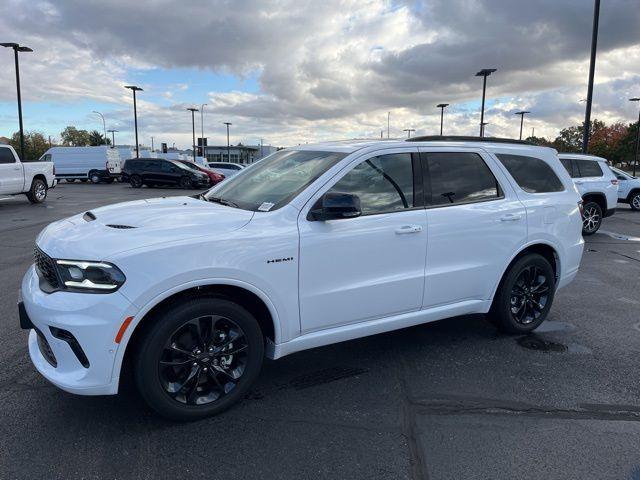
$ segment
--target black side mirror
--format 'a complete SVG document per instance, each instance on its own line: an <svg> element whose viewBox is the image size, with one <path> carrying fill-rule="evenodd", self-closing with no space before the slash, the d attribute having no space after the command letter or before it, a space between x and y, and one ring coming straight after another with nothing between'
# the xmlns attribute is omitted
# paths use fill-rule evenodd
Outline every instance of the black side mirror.
<svg viewBox="0 0 640 480"><path fill-rule="evenodd" d="M326 192L316 203L309 213L309 220L323 221L337 219L354 218L362 215L360 200L358 196L353 194L337 192Z"/></svg>

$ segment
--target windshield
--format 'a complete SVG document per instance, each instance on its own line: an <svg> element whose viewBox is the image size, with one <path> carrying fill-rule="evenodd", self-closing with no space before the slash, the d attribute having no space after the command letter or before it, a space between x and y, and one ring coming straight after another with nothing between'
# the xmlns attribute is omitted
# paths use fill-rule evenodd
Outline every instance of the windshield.
<svg viewBox="0 0 640 480"><path fill-rule="evenodd" d="M311 151L282 150L273 154L233 177L215 187L203 197L208 200L215 201L222 200L243 209L257 211L265 211L274 210L286 204L322 174L347 155L346 153Z"/></svg>

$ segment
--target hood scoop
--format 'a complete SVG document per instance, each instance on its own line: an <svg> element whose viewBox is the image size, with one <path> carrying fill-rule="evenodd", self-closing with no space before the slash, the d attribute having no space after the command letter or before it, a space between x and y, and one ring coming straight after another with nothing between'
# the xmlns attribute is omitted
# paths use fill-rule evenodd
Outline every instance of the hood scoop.
<svg viewBox="0 0 640 480"><path fill-rule="evenodd" d="M116 224L106 224L106 227L117 229L131 229L138 228L133 226L128 225Z"/></svg>

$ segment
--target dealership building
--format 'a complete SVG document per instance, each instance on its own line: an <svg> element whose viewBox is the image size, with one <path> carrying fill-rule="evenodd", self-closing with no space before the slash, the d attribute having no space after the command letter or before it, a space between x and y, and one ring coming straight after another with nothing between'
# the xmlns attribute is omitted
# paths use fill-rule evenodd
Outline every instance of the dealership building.
<svg viewBox="0 0 640 480"><path fill-rule="evenodd" d="M276 147L265 145L232 145L228 147L225 145L206 145L206 138L205 140L204 155L208 162L227 162L243 164L250 164L276 151ZM200 138L198 138L198 156L202 156L201 151Z"/></svg>

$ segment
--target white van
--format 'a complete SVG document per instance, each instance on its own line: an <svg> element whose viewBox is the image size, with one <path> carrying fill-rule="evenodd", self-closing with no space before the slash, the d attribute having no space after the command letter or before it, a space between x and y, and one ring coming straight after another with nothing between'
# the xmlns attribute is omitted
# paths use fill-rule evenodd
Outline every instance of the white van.
<svg viewBox="0 0 640 480"><path fill-rule="evenodd" d="M101 181L113 182L114 178L110 176L107 167L107 161L112 157L119 156L117 149L112 149L107 146L92 146L90 147L51 147L44 155L50 154L56 170L56 178L59 180L64 179L69 182L77 180L85 181L89 180L93 183L98 183Z"/></svg>

